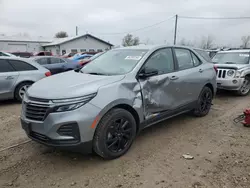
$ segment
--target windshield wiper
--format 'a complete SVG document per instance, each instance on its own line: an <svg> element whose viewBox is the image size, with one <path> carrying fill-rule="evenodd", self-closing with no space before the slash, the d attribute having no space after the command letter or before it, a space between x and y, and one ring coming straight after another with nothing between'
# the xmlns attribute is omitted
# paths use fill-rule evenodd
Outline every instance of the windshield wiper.
<svg viewBox="0 0 250 188"><path fill-rule="evenodd" d="M225 64L238 64L235 62L225 62Z"/></svg>

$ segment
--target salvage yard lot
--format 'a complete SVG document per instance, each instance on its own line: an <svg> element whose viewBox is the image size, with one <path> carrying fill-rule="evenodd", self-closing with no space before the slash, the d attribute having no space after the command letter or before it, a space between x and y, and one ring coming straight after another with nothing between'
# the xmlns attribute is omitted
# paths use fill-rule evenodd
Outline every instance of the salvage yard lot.
<svg viewBox="0 0 250 188"><path fill-rule="evenodd" d="M95 155L84 156L80 154L59 151L55 151L51 149L34 142L30 142L20 146L0 152L0 187L101 187L105 188L120 187L144 187L148 188L175 187L179 188L196 187L249 187L250 183L250 129L233 123L233 119L245 109L250 107L250 96L244 97L238 97L226 92L217 95L209 115L203 118L195 118L188 115L182 115L166 121L146 129L138 136L129 152L124 156L118 159L111 161L105 161ZM4 148L28 140L20 126L19 119L21 105L11 101L0 103L0 150ZM188 153L195 158L192 160L186 160L181 156Z"/></svg>

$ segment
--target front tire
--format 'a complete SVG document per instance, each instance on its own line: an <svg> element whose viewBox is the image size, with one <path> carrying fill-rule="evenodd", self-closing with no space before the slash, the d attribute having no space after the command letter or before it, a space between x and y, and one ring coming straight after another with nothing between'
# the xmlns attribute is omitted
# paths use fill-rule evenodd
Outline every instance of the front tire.
<svg viewBox="0 0 250 188"><path fill-rule="evenodd" d="M212 92L210 88L205 86L202 90L199 96L198 103L197 101L197 106L193 111L193 115L195 115L197 117L201 117L205 116L209 113L212 103L213 96Z"/></svg>
<svg viewBox="0 0 250 188"><path fill-rule="evenodd" d="M24 95L27 91L27 89L33 84L30 82L24 82L20 84L16 87L15 91L14 96L17 101L22 102L22 99Z"/></svg>
<svg viewBox="0 0 250 188"><path fill-rule="evenodd" d="M250 90L250 81L247 79L245 79L240 89L239 91L238 89L237 93L236 91L237 95L241 96L245 96L249 94Z"/></svg>
<svg viewBox="0 0 250 188"><path fill-rule="evenodd" d="M132 114L126 110L118 108L115 108L111 110L106 114L104 116L99 123L96 129L93 141L93 150L100 156L105 159L114 159L119 157L123 155L128 151L131 146L136 135L136 122Z"/></svg>

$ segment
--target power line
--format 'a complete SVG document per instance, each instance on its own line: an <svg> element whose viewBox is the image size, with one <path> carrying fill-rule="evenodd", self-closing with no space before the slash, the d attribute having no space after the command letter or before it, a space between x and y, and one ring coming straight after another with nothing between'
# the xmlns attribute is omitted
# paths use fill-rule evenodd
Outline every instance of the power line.
<svg viewBox="0 0 250 188"><path fill-rule="evenodd" d="M190 19L201 19L205 20L203 19L212 20L230 20L234 19L236 20L243 19L241 20L246 19L250 19L250 17L198 17L184 16L179 16L179 18Z"/></svg>
<svg viewBox="0 0 250 188"><path fill-rule="evenodd" d="M166 19L159 22L155 23L151 25L150 25L140 28L137 29L124 32L114 33L97 33L95 34L102 35L119 35L124 34L131 33L139 31L153 27L161 24L175 17L176 16L173 16L169 17Z"/></svg>

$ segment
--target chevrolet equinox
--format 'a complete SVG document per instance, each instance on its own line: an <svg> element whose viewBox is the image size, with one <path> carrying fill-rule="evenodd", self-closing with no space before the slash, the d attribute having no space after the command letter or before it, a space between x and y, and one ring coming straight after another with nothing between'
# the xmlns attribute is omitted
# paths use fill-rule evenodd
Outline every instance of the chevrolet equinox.
<svg viewBox="0 0 250 188"><path fill-rule="evenodd" d="M185 47L173 46L146 46L139 46L114 49L109 51L92 61L81 69L60 74L40 80L32 85L27 91L23 99L21 122L23 128L27 134L31 139L48 146L63 148L85 152L89 152L93 151L105 159L113 159L121 156L126 153L131 146L137 134L143 129L166 119L183 113L190 112L199 117L207 115L210 109L213 97L216 92L216 69L213 64L206 61L203 56L194 49Z"/></svg>

